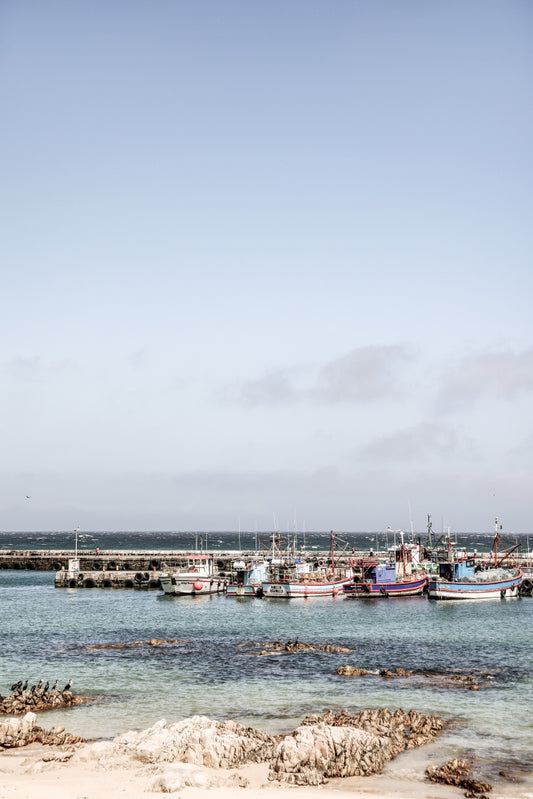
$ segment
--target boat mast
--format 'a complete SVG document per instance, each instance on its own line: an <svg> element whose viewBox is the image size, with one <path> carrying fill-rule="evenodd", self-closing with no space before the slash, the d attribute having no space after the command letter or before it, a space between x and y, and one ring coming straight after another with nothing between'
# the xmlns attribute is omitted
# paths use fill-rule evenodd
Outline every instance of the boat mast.
<svg viewBox="0 0 533 799"><path fill-rule="evenodd" d="M332 529L330 532L331 540L331 553L332 571L334 572L335 567L334 554L334 537Z"/></svg>

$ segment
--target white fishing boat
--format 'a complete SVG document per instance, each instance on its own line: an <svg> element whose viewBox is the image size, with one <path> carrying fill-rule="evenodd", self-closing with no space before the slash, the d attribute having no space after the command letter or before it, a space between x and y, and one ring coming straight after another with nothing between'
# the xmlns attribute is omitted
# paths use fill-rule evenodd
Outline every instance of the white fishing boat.
<svg viewBox="0 0 533 799"><path fill-rule="evenodd" d="M279 563L272 562L270 577L263 582L261 595L266 598L309 598L321 596L336 596L343 593L344 586L352 581L354 572L351 566L336 566L334 549L335 539L331 531L331 557L329 562L324 561L313 564L289 560Z"/></svg>
<svg viewBox="0 0 533 799"><path fill-rule="evenodd" d="M160 577L161 586L165 594L175 596L209 594L224 592L226 584L224 579L215 573L213 556L204 554L195 554L182 559L177 569L162 573Z"/></svg>

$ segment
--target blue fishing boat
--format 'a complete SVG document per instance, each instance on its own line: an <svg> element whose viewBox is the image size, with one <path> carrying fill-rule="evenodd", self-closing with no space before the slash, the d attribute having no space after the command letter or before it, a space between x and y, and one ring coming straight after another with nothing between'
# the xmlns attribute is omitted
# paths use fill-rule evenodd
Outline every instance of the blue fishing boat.
<svg viewBox="0 0 533 799"><path fill-rule="evenodd" d="M515 567L504 567L503 564L518 545L508 551L504 548L504 555L498 559L498 544L504 546L498 534L498 521L496 518L496 528L493 551L494 555L494 567L486 569L483 565L476 567L475 558L467 556L466 551L453 548L448 535L446 548L437 552L438 575L430 578L428 584L428 595L430 599L447 600L475 600L512 598L518 596L520 586L524 578L522 570Z"/></svg>
<svg viewBox="0 0 533 799"><path fill-rule="evenodd" d="M248 562L242 561L235 561L232 565L234 576L226 587L226 595L240 597L254 597L262 593L262 584L267 577L268 567L268 562L253 560Z"/></svg>

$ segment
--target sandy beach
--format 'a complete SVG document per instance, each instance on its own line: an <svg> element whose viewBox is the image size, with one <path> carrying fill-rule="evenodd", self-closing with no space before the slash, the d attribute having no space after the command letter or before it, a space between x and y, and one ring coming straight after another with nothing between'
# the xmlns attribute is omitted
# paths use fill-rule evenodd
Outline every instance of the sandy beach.
<svg viewBox="0 0 533 799"><path fill-rule="evenodd" d="M310 787L295 787L268 782L268 763L256 764L230 770L191 766L187 764L174 764L173 768L176 774L187 774L197 787L181 787L174 793L187 799L200 799L208 795L214 799L231 799L240 794L245 799L317 799L338 799L345 793L356 799L456 799L465 795L463 789L431 783L425 779L420 754L411 752L400 755L380 774L364 778L331 779L326 785ZM150 790L159 773L169 770L167 766L152 765L148 767L138 764L126 767L106 768L91 758L90 751L93 744L83 745L67 762L60 762L66 753L64 747L52 747L33 744L25 748L6 750L0 754L0 795L1 799L97 799L125 795L130 799L142 799L149 793L162 791ZM527 799L533 796L533 782L529 779L522 782L500 785L491 792L491 799Z"/></svg>

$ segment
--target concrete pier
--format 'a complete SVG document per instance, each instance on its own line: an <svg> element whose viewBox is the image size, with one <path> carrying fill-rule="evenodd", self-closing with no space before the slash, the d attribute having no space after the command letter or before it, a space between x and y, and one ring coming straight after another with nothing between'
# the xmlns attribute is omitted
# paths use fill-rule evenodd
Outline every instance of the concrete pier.
<svg viewBox="0 0 533 799"><path fill-rule="evenodd" d="M56 572L55 578L55 588L92 588L115 589L122 588L142 590L161 590L160 577L161 571L103 571L73 571L64 570Z"/></svg>

